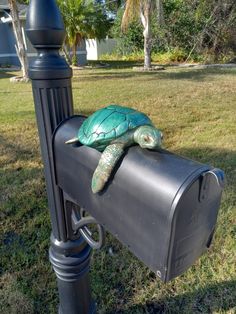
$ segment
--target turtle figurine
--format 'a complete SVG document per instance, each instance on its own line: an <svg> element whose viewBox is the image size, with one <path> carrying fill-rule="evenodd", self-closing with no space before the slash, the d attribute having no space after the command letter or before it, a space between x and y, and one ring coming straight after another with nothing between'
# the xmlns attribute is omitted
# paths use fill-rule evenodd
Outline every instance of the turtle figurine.
<svg viewBox="0 0 236 314"><path fill-rule="evenodd" d="M102 154L97 167L93 175L91 187L94 194L95 193L102 191L111 174L114 167L124 152L125 148L138 143L142 148L155 149L161 146L162 135L161 131L154 127L150 119L145 114L130 108L117 105L109 105L109 106L101 109L95 112L84 121L78 131L78 136L66 142L66 144L70 144L78 142L78 141L84 145L94 148L102 152Z"/></svg>

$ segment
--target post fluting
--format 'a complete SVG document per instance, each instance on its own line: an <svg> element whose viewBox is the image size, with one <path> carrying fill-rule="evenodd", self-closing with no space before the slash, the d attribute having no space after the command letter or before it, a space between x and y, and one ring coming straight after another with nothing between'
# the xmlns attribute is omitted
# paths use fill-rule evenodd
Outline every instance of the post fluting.
<svg viewBox="0 0 236 314"><path fill-rule="evenodd" d="M56 4L55 0L31 0L27 14L26 31L28 37L37 52L37 56L31 63L29 67L29 74L32 84L36 115L42 156L44 167L49 208L52 227L51 246L49 252L49 257L57 277L60 304L59 309L59 314L83 314L94 313L94 303L92 302L88 275L91 253L91 249L81 236L70 238L71 230L68 229L66 210L67 210L64 192L57 186L56 181L52 141L54 131L63 120L73 115L73 105L71 81L72 71L64 59L59 52L65 36L64 24L59 10Z"/></svg>

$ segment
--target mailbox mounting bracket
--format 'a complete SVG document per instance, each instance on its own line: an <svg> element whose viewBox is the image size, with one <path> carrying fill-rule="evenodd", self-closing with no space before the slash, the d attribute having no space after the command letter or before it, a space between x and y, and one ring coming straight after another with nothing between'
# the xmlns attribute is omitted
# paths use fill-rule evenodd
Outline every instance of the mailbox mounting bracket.
<svg viewBox="0 0 236 314"><path fill-rule="evenodd" d="M70 240L75 240L82 236L92 249L100 249L104 246L105 240L105 231L102 225L98 223L98 221L93 217L89 215L85 209L77 204L68 194L63 191L64 200L65 216L67 232L67 235ZM93 237L96 229L98 238L96 241ZM92 231L87 225L93 225Z"/></svg>
<svg viewBox="0 0 236 314"><path fill-rule="evenodd" d="M89 244L91 248L96 249L100 249L103 247L105 240L105 232L103 226L98 223L94 217L90 216L86 216L86 211L84 208L76 207L72 210L71 214L72 228L75 233L80 232L80 233L88 244ZM89 229L88 225L90 225L91 224L96 224L97 229L98 233L98 240L94 240L92 236L93 232Z"/></svg>

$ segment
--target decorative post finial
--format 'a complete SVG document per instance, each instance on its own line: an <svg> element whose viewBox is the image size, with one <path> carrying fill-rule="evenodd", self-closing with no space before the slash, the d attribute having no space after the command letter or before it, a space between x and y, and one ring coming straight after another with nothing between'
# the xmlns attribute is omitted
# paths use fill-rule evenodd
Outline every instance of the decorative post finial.
<svg viewBox="0 0 236 314"><path fill-rule="evenodd" d="M26 33L30 41L38 53L37 59L32 62L29 69L31 79L50 79L57 78L58 74L60 78L72 77L72 73L70 68L63 57L60 56L59 51L63 43L65 36L65 30L62 17L55 0L31 0L29 5L26 24Z"/></svg>
<svg viewBox="0 0 236 314"><path fill-rule="evenodd" d="M31 0L29 5L26 25L27 35L35 48L50 47L56 47L60 48L63 42L65 35L64 24L59 10L54 0L41 0L39 1L35 0Z"/></svg>

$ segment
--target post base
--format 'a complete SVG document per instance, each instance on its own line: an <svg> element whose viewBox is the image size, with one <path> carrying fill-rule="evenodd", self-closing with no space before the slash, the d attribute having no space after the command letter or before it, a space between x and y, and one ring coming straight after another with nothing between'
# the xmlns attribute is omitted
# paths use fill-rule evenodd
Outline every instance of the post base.
<svg viewBox="0 0 236 314"><path fill-rule="evenodd" d="M92 301L91 292L89 281L89 269L91 253L91 249L82 237L74 241L61 242L57 241L52 235L51 239L52 243L49 252L49 258L57 277L59 296L60 301L59 312L61 314L91 314L95 313L95 303Z"/></svg>

